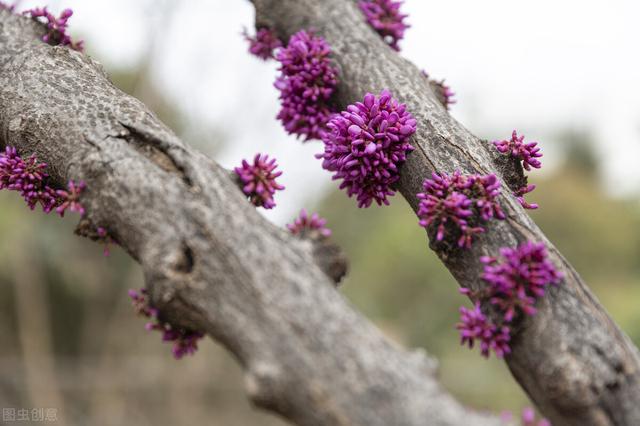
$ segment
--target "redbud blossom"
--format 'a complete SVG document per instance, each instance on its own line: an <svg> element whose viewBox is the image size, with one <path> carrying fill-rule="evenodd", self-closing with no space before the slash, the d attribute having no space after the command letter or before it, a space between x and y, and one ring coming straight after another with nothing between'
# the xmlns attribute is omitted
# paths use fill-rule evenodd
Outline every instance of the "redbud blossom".
<svg viewBox="0 0 640 426"><path fill-rule="evenodd" d="M267 209L275 208L275 203L273 199L275 191L286 189L275 181L283 173L275 170L277 166L275 159L269 159L268 155L255 154L253 165L243 159L241 167L236 167L234 170L243 185L242 189L245 194L255 206Z"/></svg>
<svg viewBox="0 0 640 426"><path fill-rule="evenodd" d="M366 94L363 101L348 106L346 110L334 116L328 124L329 130L323 135L324 153L315 156L324 160L322 167L333 173L333 180L341 180L340 189L346 189L348 196L356 196L359 207L369 207L374 200L378 205L389 204L388 197L394 195L395 191L391 186L400 179L399 168L406 160L407 154L414 149L409 140L416 130L417 122L407 110L405 105L394 99L389 91L383 90L378 97L370 93Z"/></svg>
<svg viewBox="0 0 640 426"><path fill-rule="evenodd" d="M383 39L388 44L396 51L400 51L399 42L404 36L404 33L410 26L404 22L407 15L400 12L402 1L392 0L361 0L358 4L366 19L369 24Z"/></svg>

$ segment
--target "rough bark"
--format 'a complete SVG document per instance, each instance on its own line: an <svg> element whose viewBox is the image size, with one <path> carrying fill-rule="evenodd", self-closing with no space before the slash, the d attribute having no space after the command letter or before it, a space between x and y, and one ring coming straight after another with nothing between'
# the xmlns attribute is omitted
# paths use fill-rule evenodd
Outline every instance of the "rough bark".
<svg viewBox="0 0 640 426"><path fill-rule="evenodd" d="M638 381L640 362L638 350L612 320L569 263L547 239L507 190L500 200L507 216L506 221L492 221L487 230L474 244L472 250L461 250L431 241L431 246L461 285L475 290L483 287L479 257L483 255L496 255L501 246L513 246L526 240L542 241L547 245L551 258L567 278L560 287L552 290L539 304L538 314L521 322L514 333L513 353L505 359L513 375L545 415L556 425L640 425L640 385ZM514 169L514 163L501 159L491 144L476 137L452 118L440 104L419 69L389 48L367 24L354 1L331 0L253 0L256 10L256 25L273 28L284 41L297 30L312 28L329 41L340 72L340 83L334 100L338 109L362 99L366 92L378 93L383 89L389 89L400 101L405 103L418 121L418 130L412 141L416 149L402 169L399 190L415 211L423 180L434 172L496 173L505 183L513 185L521 172Z"/></svg>
<svg viewBox="0 0 640 426"><path fill-rule="evenodd" d="M153 300L167 319L184 326L204 330L230 350L246 371L246 384L252 401L302 425L498 425L497 418L468 411L441 389L434 377L434 363L422 352L408 352L387 341L377 329L351 308L319 266L312 243L297 239L266 221L243 196L224 169L183 143L139 101L121 92L109 82L100 66L87 56L65 48L49 46L38 40L44 29L35 22L0 10L0 146L11 145L48 163L52 181L60 186L69 179L83 180L88 184L82 200L87 212L84 227L101 226L141 265Z"/></svg>

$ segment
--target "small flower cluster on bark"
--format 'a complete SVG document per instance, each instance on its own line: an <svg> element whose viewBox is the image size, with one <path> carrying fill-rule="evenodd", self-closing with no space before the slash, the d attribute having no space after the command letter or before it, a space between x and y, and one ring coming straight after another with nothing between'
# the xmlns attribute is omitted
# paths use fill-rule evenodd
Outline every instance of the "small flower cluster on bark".
<svg viewBox="0 0 640 426"><path fill-rule="evenodd" d="M35 154L23 159L14 147L6 146L4 153L0 153L0 190L4 189L19 192L31 210L35 209L38 203L46 214L54 210L62 217L67 209L76 212L83 216L85 211L80 202L80 197L85 188L84 182L69 181L67 190L54 190L48 183L49 176L46 171L47 164L39 162Z"/></svg>
<svg viewBox="0 0 640 426"><path fill-rule="evenodd" d="M403 21L409 16L399 11L403 1L393 0L360 0L358 4L368 23L382 38L390 47L397 51L400 51L399 41L403 39L404 33L410 26Z"/></svg>
<svg viewBox="0 0 640 426"><path fill-rule="evenodd" d="M510 352L509 342L511 330L510 326L520 315L536 315L536 302L544 296L549 286L561 284L562 275L548 258L545 244L528 241L515 248L503 247L498 258L486 256L480 259L484 266L482 278L488 285L485 289L475 292L464 287L460 292L467 295L476 302L473 310L461 308L461 319L457 326L460 333L462 343L473 347L475 340L479 342L482 355L488 357L491 349L499 359ZM491 320L481 309L481 301L487 302L487 308L495 320Z"/></svg>
<svg viewBox="0 0 640 426"><path fill-rule="evenodd" d="M33 8L22 13L45 24L48 30L41 40L48 44L66 46L74 50L83 51L84 47L84 41L75 42L67 32L68 28L68 21L73 14L72 9L64 9L57 18L45 7L41 8Z"/></svg>
<svg viewBox="0 0 640 426"><path fill-rule="evenodd" d="M511 351L509 346L510 336L510 331L508 327L493 324L481 310L480 303L476 302L472 310L464 307L460 307L460 312L461 316L460 321L456 327L459 330L461 338L461 344L468 344L469 348L473 347L476 341L478 341L482 355L488 357L491 350L500 358Z"/></svg>
<svg viewBox="0 0 640 426"><path fill-rule="evenodd" d="M282 171L276 171L277 165L275 159L269 159L268 155L256 154L252 164L243 159L241 166L234 169L242 185L242 191L256 207L262 207L266 209L270 209L276 206L273 197L276 191L286 189L276 182L276 178L282 175Z"/></svg>
<svg viewBox="0 0 640 426"><path fill-rule="evenodd" d="M245 39L249 44L249 53L263 60L275 59L274 53L276 49L282 47L282 43L271 29L267 28L260 28L254 36L249 35L245 28L243 35Z"/></svg>
<svg viewBox="0 0 640 426"><path fill-rule="evenodd" d="M25 158L19 155L15 147L7 146L4 152L0 152L0 190L4 189L17 192L21 195L31 210L40 205L44 213L48 214L54 211L61 217L68 211L77 213L81 216L81 220L76 229L76 234L101 242L105 245L104 252L105 256L109 256L109 244L113 241L103 227L95 227L85 216L86 211L81 201L86 186L85 182L69 180L66 189L55 189L49 185L49 176L46 171L47 167L46 163L39 162L35 154Z"/></svg>
<svg viewBox="0 0 640 426"><path fill-rule="evenodd" d="M151 332L152 330L159 331L162 335L162 341L172 343L172 352L175 359L180 359L187 355L192 355L198 350L198 342L204 337L204 333L200 331L189 330L181 327L175 327L159 318L159 313L157 309L151 306L148 293L146 289L135 290L131 289L128 293L135 311L139 315L149 319L149 321L144 327Z"/></svg>
<svg viewBox="0 0 640 426"><path fill-rule="evenodd" d="M302 209L298 217L291 223L286 225L290 232L294 235L302 237L309 237L313 239L326 238L331 235L331 230L325 226L327 221L316 213L309 215L305 209Z"/></svg>
<svg viewBox="0 0 640 426"><path fill-rule="evenodd" d="M433 173L431 179L426 179L423 184L424 192L416 195L420 201L417 214L420 219L419 225L427 229L435 229L436 241L442 241L448 234L455 238L459 247L470 248L475 235L486 231L481 224L493 218L504 219L504 214L497 200L500 193L501 184L495 175L464 175L457 171L450 176L445 173L438 174Z"/></svg>
<svg viewBox="0 0 640 426"><path fill-rule="evenodd" d="M537 169L541 168L541 161L538 159L543 156L537 142L524 143L524 135L518 136L516 129L512 133L511 139L495 141L493 143L498 151L503 154L508 155L518 160L526 171L530 171L532 167ZM536 209L540 206L536 204L530 204L524 199L524 195L533 191L536 186L532 184L525 183L515 190L514 194L521 205L527 209Z"/></svg>

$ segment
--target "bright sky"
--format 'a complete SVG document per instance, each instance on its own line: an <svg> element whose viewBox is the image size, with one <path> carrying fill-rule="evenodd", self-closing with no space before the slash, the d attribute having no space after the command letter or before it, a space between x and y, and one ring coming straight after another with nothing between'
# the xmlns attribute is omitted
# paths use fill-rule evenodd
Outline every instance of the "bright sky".
<svg viewBox="0 0 640 426"><path fill-rule="evenodd" d="M438 1L406 0L404 7L411 25L402 44L402 54L437 78L445 78L457 94L458 103L451 113L478 136L490 139L505 137L515 128L534 140L539 140L545 152L545 166L553 167L554 135L568 128L590 131L595 137L608 188L615 194L637 193L640 189L640 77L640 56L638 52L640 3L636 0L540 0L533 2L506 0L442 0ZM319 143L302 144L286 134L274 118L278 109L277 94L273 86L276 64L262 62L249 55L240 33L243 26L252 28L253 8L247 0L193 0L182 2L167 0L85 0L78 2L57 0L49 3L56 10L71 6L76 13L70 22L72 33L82 34L92 54L107 67L133 65L148 47L152 36L160 37L161 49L156 58L153 77L156 83L193 121L219 130L229 140L215 159L228 168L259 151L275 155L284 171L282 182L288 189L277 196L279 207L266 215L278 223L286 221L303 205L312 204L333 184L312 155L322 149ZM43 4L30 0L23 2L22 7Z"/></svg>

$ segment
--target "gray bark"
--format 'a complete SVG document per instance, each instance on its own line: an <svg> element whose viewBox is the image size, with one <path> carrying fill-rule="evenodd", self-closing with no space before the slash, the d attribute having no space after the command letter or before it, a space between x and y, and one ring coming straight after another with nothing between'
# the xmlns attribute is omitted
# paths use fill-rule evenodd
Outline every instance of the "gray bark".
<svg viewBox="0 0 640 426"><path fill-rule="evenodd" d="M177 324L205 331L230 351L245 369L248 394L257 405L271 410L300 425L498 425L497 418L469 411L441 389L434 377L435 364L422 352L408 352L394 345L348 304L319 265L325 262L311 242L298 239L267 222L244 197L226 171L200 153L185 145L140 102L111 85L101 67L87 56L65 48L48 46L39 40L44 28L29 19L0 10L0 146L13 145L23 154L33 154L48 164L52 182L61 187L68 179L83 180L88 184L81 200L87 211L82 227L88 236L92 227L103 226L114 240L141 264L152 299L164 317Z"/></svg>
<svg viewBox="0 0 640 426"><path fill-rule="evenodd" d="M459 283L474 290L482 288L480 255L497 255L500 246L513 246L526 240L542 241L547 245L551 259L566 276L562 286L553 289L540 301L538 315L524 319L514 333L512 354L505 359L514 376L542 412L556 425L640 425L640 384L638 380L640 361L638 350L613 321L574 269L549 241L507 190L500 200L507 216L505 221L492 221L484 233L475 241L471 250L461 250L431 241L431 246ZM491 144L476 137L450 116L438 101L419 69L389 48L366 23L354 1L331 0L253 0L256 11L256 25L274 28L283 41L300 29L313 28L329 42L340 71L340 82L335 99L336 107L341 109L348 104L361 100L366 92L378 93L383 89L389 89L418 120L418 130L412 141L417 150L411 154L402 169L399 190L415 211L418 205L417 193L422 192L422 182L434 172L496 173L507 185L515 186L522 177L514 162L505 161Z"/></svg>

